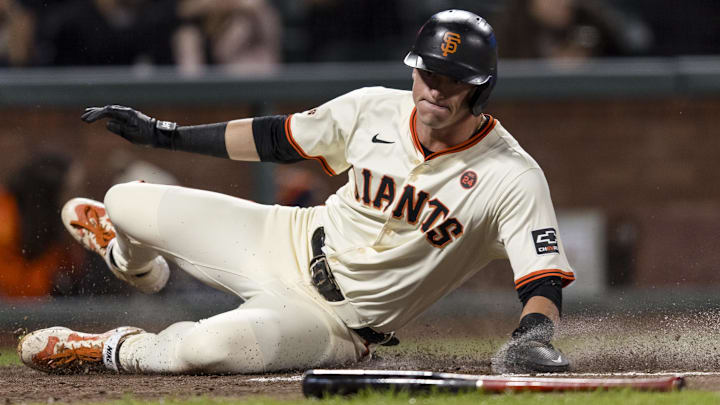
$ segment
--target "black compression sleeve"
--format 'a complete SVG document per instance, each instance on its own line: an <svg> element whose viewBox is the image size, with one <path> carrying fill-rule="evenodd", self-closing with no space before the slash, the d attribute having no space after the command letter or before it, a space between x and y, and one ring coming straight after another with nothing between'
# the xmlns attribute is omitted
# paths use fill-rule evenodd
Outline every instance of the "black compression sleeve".
<svg viewBox="0 0 720 405"><path fill-rule="evenodd" d="M518 296L524 307L533 296L542 296L552 301L557 307L559 312L562 313L562 283L560 277L545 277L531 282L521 287L517 290Z"/></svg>
<svg viewBox="0 0 720 405"><path fill-rule="evenodd" d="M538 340L549 344L554 334L554 324L546 315L539 313L531 313L524 316L521 320L518 327L512 332L512 338L516 340L519 339L525 339Z"/></svg>
<svg viewBox="0 0 720 405"><path fill-rule="evenodd" d="M304 159L289 142L285 130L285 122L288 116L282 115L273 116L257 117L253 119L252 124L253 136L257 152L260 160L265 162L290 163L301 161Z"/></svg>
<svg viewBox="0 0 720 405"><path fill-rule="evenodd" d="M227 122L213 124L192 126L178 126L175 130L170 143L171 150L178 150L209 155L224 158L229 158L225 141L225 130L227 126Z"/></svg>

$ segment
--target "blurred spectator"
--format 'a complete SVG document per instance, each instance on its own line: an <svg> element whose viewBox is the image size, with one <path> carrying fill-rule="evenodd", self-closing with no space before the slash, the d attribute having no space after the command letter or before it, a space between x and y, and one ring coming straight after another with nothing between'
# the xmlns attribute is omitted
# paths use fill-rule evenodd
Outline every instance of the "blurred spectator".
<svg viewBox="0 0 720 405"><path fill-rule="evenodd" d="M311 61L358 61L401 60L407 52L407 42L399 40L408 32L404 28L399 1L375 0L352 1L332 0L306 0L308 4L308 14L309 46L307 58Z"/></svg>
<svg viewBox="0 0 720 405"><path fill-rule="evenodd" d="M141 63L165 65L174 63L171 38L177 25L176 0L68 0L44 14L45 18L38 26L38 63L43 64L61 66L84 65L131 65Z"/></svg>
<svg viewBox="0 0 720 405"><path fill-rule="evenodd" d="M509 0L497 26L500 58L570 58L579 59L591 57L606 57L644 54L649 50L651 43L651 33L641 21L633 19L607 3L597 0Z"/></svg>
<svg viewBox="0 0 720 405"><path fill-rule="evenodd" d="M44 296L53 292L56 282L61 275L79 278L78 264L82 262L85 253L80 250L69 250L64 247L70 245L60 219L60 209L66 197L64 191L76 188L83 175L67 156L57 153L41 153L13 173L0 192L0 295L7 297L30 296Z"/></svg>
<svg viewBox="0 0 720 405"><path fill-rule="evenodd" d="M281 23L277 12L266 0L182 0L178 6L178 15L183 21L174 38L174 46L179 66L186 72L196 72L206 65L219 65L228 70L244 72L262 72L275 65L280 61L281 49Z"/></svg>
<svg viewBox="0 0 720 405"><path fill-rule="evenodd" d="M660 56L720 54L720 0L665 1L658 5L657 0L637 0L629 1L615 0L618 6L641 15L651 28L655 39L653 43L652 55Z"/></svg>
<svg viewBox="0 0 720 405"><path fill-rule="evenodd" d="M30 63L34 41L35 18L33 13L24 7L17 0L0 0L0 66L23 66Z"/></svg>

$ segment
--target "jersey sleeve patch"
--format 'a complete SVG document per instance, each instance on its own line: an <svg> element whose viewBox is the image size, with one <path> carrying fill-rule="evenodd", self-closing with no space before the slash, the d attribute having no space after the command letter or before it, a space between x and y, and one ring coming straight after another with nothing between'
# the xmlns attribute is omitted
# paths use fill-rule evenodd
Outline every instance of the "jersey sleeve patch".
<svg viewBox="0 0 720 405"><path fill-rule="evenodd" d="M535 271L520 278L515 281L515 288L516 290L525 285L533 281L541 279L547 277L560 277L562 284L563 288L567 286L572 283L575 279L575 274L571 271L565 271L558 269L545 269L543 270Z"/></svg>
<svg viewBox="0 0 720 405"><path fill-rule="evenodd" d="M557 231L553 228L545 228L531 231L531 233L536 252L538 255L551 254L559 254L560 252L557 237Z"/></svg>

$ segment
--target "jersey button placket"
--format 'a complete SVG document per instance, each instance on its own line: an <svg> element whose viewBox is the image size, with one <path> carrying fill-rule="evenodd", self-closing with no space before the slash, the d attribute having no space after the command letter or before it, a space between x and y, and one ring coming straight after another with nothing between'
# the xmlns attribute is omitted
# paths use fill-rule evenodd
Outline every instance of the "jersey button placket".
<svg viewBox="0 0 720 405"><path fill-rule="evenodd" d="M375 242L374 245L385 245L389 244L390 240L395 232L389 228L390 220L387 220L383 228Z"/></svg>
<svg viewBox="0 0 720 405"><path fill-rule="evenodd" d="M418 162L416 166L411 170L407 178L406 183L410 183L416 181L421 174L426 170L428 166L427 163L419 162Z"/></svg>

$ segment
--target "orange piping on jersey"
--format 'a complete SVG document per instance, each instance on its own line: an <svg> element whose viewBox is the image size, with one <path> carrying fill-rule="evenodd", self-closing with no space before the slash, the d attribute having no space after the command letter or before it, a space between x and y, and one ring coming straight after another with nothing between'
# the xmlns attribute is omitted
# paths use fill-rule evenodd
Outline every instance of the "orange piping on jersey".
<svg viewBox="0 0 720 405"><path fill-rule="evenodd" d="M302 157L306 159L313 159L318 161L322 165L323 169L328 175L332 176L337 175L332 169L325 159L321 156L311 156L305 153L298 143L295 141L291 131L290 122L293 115L292 114L287 117L284 124L286 136L289 142L298 153Z"/></svg>
<svg viewBox="0 0 720 405"><path fill-rule="evenodd" d="M459 144L438 152L435 152L425 157L426 161L430 160L442 155L458 152L470 148L479 142L494 128L496 121L490 114L484 114L488 119L475 134L465 141ZM419 140L416 129L417 108L414 108L410 118L410 127L413 143L417 150L424 154L421 142Z"/></svg>
<svg viewBox="0 0 720 405"><path fill-rule="evenodd" d="M417 108L415 107L412 112L410 118L410 123L409 121L410 126L411 136L413 143L416 149L424 156L424 152L421 144L419 141L416 131L416 120Z"/></svg>
<svg viewBox="0 0 720 405"><path fill-rule="evenodd" d="M575 275L571 272L567 272L557 269L546 269L533 272L515 281L515 289L518 289L523 286L531 282L545 277L549 277L556 276L562 278L562 286L565 287L575 280Z"/></svg>

